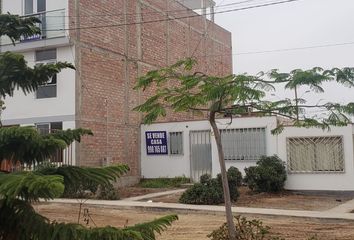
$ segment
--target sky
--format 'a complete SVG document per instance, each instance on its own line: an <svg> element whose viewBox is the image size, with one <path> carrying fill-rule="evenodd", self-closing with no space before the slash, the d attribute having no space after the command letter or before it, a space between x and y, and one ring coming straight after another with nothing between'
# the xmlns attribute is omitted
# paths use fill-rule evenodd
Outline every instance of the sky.
<svg viewBox="0 0 354 240"><path fill-rule="evenodd" d="M220 14L215 15L215 22L232 33L233 51L233 70L235 74L246 72L252 74L273 69L287 72L298 68L307 69L317 66L325 68L340 67L354 67L354 4L354 0L301 0L272 6ZM345 103L350 101L354 102L354 88L350 89L333 84L326 84L326 94L315 95L311 93L306 93L306 89L301 89L299 93L313 102L324 101L333 101ZM244 53L283 49L333 44L349 43L353 43L348 45L279 52L252 54L240 54ZM255 0L238 5L216 8L215 12L231 9L264 3L273 2L281 0ZM216 0L217 6L245 1L239 0ZM274 98L292 97L287 93L280 90L274 94Z"/></svg>

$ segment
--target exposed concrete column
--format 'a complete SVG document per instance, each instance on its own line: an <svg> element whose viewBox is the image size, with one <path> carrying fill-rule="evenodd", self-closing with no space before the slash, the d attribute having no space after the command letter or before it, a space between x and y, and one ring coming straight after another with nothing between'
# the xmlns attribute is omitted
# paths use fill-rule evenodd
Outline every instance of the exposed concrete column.
<svg viewBox="0 0 354 240"><path fill-rule="evenodd" d="M136 27L136 31L137 61L136 60L137 68L137 77L141 76L142 72L142 68L141 64L142 60L142 33L141 24L137 24ZM137 164L140 177L142 175L141 168L141 146L142 142L141 135L141 126L139 126L138 141L138 164ZM136 17L135 21L137 22L141 22L142 21L141 8L141 0L136 0ZM140 105L142 101L141 91L139 88L138 93L138 105ZM139 113L139 122L142 122L143 113Z"/></svg>
<svg viewBox="0 0 354 240"><path fill-rule="evenodd" d="M129 102L130 98L129 94L130 90L130 80L129 59L129 34L128 27L127 22L128 24L127 13L127 1L129 1L130 0L125 0L123 4L124 24L125 22L124 29L124 35L125 33L124 42L124 76L125 80L124 101L125 106L124 107L124 125L127 126L129 123L130 115ZM125 146L129 146L130 142L130 136L129 131L130 129L128 127L125 127L124 132L124 140ZM127 147L125 148L124 149L124 153L125 159L129 159L129 148Z"/></svg>
<svg viewBox="0 0 354 240"><path fill-rule="evenodd" d="M76 15L75 22L75 38L74 42L75 50L75 65L76 69L75 76L75 128L80 128L82 124L81 123L81 119L82 97L82 81L80 73L81 71L81 56L80 35L81 31L80 26L81 26L80 11L80 0L75 0L74 9L72 13ZM79 166L81 165L80 160L81 155L80 157L81 148L80 144L75 144L75 165Z"/></svg>
<svg viewBox="0 0 354 240"><path fill-rule="evenodd" d="M215 20L215 14L214 3L211 4L214 4L210 7L210 11L211 15L210 13L211 19L211 20L214 24Z"/></svg>

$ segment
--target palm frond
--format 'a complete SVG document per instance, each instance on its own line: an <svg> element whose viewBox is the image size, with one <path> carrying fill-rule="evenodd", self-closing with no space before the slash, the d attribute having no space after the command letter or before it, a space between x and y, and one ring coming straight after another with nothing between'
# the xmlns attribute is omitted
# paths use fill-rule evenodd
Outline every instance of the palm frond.
<svg viewBox="0 0 354 240"><path fill-rule="evenodd" d="M13 96L14 90L20 89L26 94L35 91L39 86L47 83L50 78L54 75L58 73L63 69L68 68L74 69L73 65L69 63L63 62L54 63L37 65L33 68L27 66L27 63L23 55L9 52L4 53L0 54L0 97Z"/></svg>
<svg viewBox="0 0 354 240"><path fill-rule="evenodd" d="M108 184L112 181L114 181L129 171L129 167L126 165L112 165L114 166L109 166L101 168L78 167L76 166L63 166L55 168L50 168L52 167L40 169L38 172L45 175L59 175L64 177L64 184L66 187L88 181L94 182L98 184Z"/></svg>
<svg viewBox="0 0 354 240"><path fill-rule="evenodd" d="M155 240L155 233L156 233L160 234L170 226L174 221L178 220L178 216L176 215L169 215L154 220L150 222L138 224L135 225L130 227L127 227L126 230L142 232L143 240Z"/></svg>
<svg viewBox="0 0 354 240"><path fill-rule="evenodd" d="M177 220L177 216L173 215L160 218L148 223L140 224L131 227L127 227L122 229L109 226L94 228L87 228L79 224L51 222L46 218L37 213L29 203L21 200L16 199L10 202L5 200L0 200L0 239L4 239L11 235L15 239L22 239L49 240L47 239L58 240L68 239L75 240L90 240L94 239L107 240L155 240L155 233L160 233L170 226L173 221Z"/></svg>
<svg viewBox="0 0 354 240"><path fill-rule="evenodd" d="M8 128L0 128L0 160L7 159L17 162L31 164L45 161L57 151L65 148L71 143L76 140L80 140L81 136L88 134L91 135L91 131L85 129L65 130L46 135L41 135L34 127L10 127Z"/></svg>
<svg viewBox="0 0 354 240"><path fill-rule="evenodd" d="M21 18L21 17L17 15L5 14L0 14L0 23L1 21L0 30L0 36L4 36L4 35L10 38L13 43L16 41L20 40L21 37L27 37L32 36L36 34L40 34L41 33L40 29L36 24L41 22L38 18L34 17Z"/></svg>
<svg viewBox="0 0 354 240"><path fill-rule="evenodd" d="M0 173L0 195L1 197L11 201L17 198L23 199L27 201L37 201L41 198L46 199L46 200L61 196L64 190L64 180L62 176L54 175L46 176L41 174L30 172L20 172L16 173L10 173L8 174Z"/></svg>

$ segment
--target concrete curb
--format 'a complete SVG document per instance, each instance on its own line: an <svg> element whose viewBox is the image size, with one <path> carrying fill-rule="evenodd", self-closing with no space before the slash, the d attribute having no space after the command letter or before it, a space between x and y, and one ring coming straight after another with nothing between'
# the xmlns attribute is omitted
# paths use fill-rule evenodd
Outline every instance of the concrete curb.
<svg viewBox="0 0 354 240"><path fill-rule="evenodd" d="M88 200L83 203L86 205L96 206L109 207L117 209L132 209L136 208L141 209L146 209L162 211L168 211L197 212L201 212L224 213L224 206L196 205L192 205L169 203L146 202L142 202L121 200L117 201L97 200ZM232 209L234 213L241 214L262 215L284 217L313 218L317 219L338 220L349 220L354 221L354 213L337 213L329 211L312 211L290 210L277 209L255 208L237 207L233 207ZM75 199L53 199L55 200L48 201L48 203L70 204L76 204L81 203Z"/></svg>

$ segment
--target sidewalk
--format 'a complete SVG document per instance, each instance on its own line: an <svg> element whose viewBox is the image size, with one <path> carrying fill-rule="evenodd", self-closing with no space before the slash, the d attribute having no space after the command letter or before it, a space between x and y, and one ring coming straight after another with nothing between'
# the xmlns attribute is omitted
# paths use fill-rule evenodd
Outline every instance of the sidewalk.
<svg viewBox="0 0 354 240"><path fill-rule="evenodd" d="M136 201L138 200L147 199L158 196L167 195L175 191L169 191L167 192L157 193L121 200L110 201L106 200L84 200L84 205L101 206L115 208L141 208L171 211L217 212L224 213L224 206L206 205L192 205L173 203L164 203L141 201ZM341 205L326 211L311 211L293 210L275 209L259 208L237 207L233 207L232 211L239 214L247 214L264 215L277 216L292 217L313 218L322 219L345 220L354 220L354 213L348 213L350 209L354 209L354 199ZM80 202L75 199L54 199L48 203L73 204L77 204Z"/></svg>

